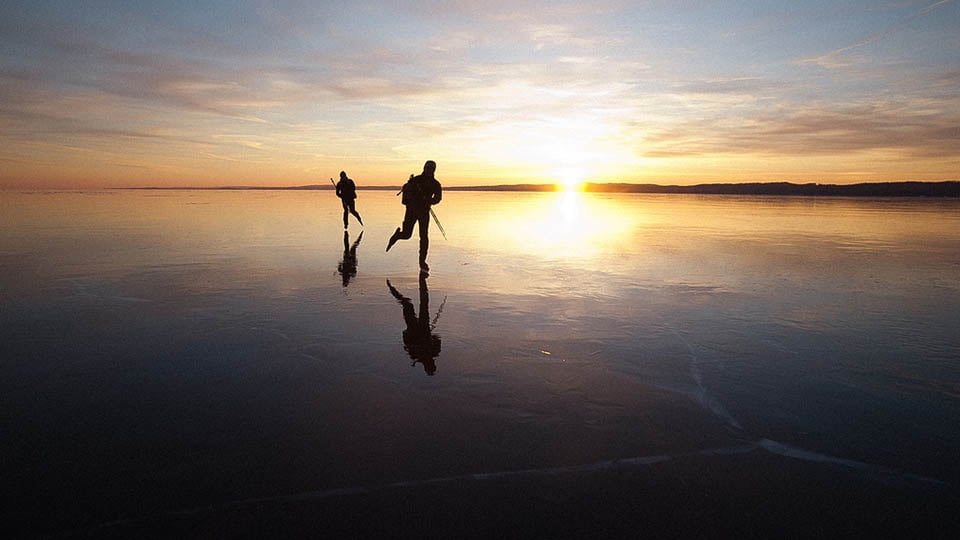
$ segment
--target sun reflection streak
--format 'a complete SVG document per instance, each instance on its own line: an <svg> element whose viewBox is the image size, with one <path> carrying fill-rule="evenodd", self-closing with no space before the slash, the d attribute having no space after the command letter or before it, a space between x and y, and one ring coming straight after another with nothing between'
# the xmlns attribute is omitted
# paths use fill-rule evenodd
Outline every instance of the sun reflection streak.
<svg viewBox="0 0 960 540"><path fill-rule="evenodd" d="M625 213L614 202L570 188L552 194L549 200L538 199L527 211L514 214L515 218L503 224L507 229L502 237L524 242L527 253L547 257L590 257L611 248L635 227L636 218ZM526 231L521 240L510 231Z"/></svg>

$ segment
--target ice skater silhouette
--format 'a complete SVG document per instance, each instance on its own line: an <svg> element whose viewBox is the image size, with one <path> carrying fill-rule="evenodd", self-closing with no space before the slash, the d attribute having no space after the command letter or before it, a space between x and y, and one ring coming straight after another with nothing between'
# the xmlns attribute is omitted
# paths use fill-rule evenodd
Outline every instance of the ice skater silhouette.
<svg viewBox="0 0 960 540"><path fill-rule="evenodd" d="M402 333L404 349L413 361L412 366L421 363L427 375L432 376L437 370L435 360L441 349L441 337L433 333L436 321L431 322L429 312L429 293L426 281L426 274L421 273L419 280L420 303L418 316L410 299L404 296L387 280L387 285L391 294L402 306L406 328ZM442 305L437 316L442 310Z"/></svg>
<svg viewBox="0 0 960 540"><path fill-rule="evenodd" d="M419 224L419 263L421 271L425 272L430 271L426 261L429 245L428 230L432 206L439 203L442 198L442 188L440 183L435 177L436 163L430 159L424 164L423 171L420 175L410 178L400 191L403 195L402 204L406 206L402 227L398 227L388 241L386 251L390 250L397 240L412 238L414 223Z"/></svg>
<svg viewBox="0 0 960 540"><path fill-rule="evenodd" d="M335 190L336 194L341 200L343 211L343 221L344 229L348 229L348 214L353 214L362 227L363 225L361 217L355 208L355 201L357 197L356 192L356 186L354 181L348 177L344 171L340 171L340 180L335 185Z"/></svg>

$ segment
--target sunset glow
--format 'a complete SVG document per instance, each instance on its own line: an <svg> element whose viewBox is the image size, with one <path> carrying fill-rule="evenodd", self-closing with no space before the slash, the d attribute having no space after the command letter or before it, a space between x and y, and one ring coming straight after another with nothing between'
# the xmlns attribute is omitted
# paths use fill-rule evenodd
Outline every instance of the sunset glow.
<svg viewBox="0 0 960 540"><path fill-rule="evenodd" d="M777 181L841 183L957 180L960 163L960 4L957 0L763 2L586 2L380 3L240 2L174 3L34 1L14 0L0 7L0 188L163 186L285 186L319 184L344 169L362 185L397 185L429 158L438 161L438 176L446 186L557 182L572 190L581 182L694 183Z"/></svg>

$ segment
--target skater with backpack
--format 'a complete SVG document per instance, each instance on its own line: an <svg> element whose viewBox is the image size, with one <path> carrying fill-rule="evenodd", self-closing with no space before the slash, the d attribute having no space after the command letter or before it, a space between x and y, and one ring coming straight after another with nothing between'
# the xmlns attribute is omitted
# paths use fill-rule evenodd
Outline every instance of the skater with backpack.
<svg viewBox="0 0 960 540"><path fill-rule="evenodd" d="M419 264L422 272L429 272L429 267L426 261L429 244L428 231L432 206L439 203L442 198L442 188L440 183L435 177L436 163L430 160L425 163L421 174L410 178L402 188L402 204L406 206L402 226L397 228L389 240L386 248L388 252L397 240L412 238L414 224L419 224Z"/></svg>

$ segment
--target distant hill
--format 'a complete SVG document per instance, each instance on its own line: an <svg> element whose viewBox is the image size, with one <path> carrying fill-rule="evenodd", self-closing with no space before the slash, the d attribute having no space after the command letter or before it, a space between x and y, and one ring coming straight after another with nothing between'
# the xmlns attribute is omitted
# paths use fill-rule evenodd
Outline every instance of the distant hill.
<svg viewBox="0 0 960 540"><path fill-rule="evenodd" d="M947 181L945 182L913 182L863 183L847 185L821 184L816 183L798 184L785 182L769 183L725 183L693 185L689 186L623 183L588 183L583 186L583 191L603 193L652 193L677 194L746 195L811 196L901 197L960 197L960 181ZM556 191L558 186L550 184L513 185L464 187L453 187L444 189L463 191Z"/></svg>
<svg viewBox="0 0 960 540"><path fill-rule="evenodd" d="M891 197L960 197L960 180L939 182L910 182L864 183L845 185L810 183L800 184L785 182L763 183L725 183L701 184L688 186L622 183L587 183L582 187L585 192L608 193L645 193L678 194L804 196ZM485 191L540 192L556 191L563 188L554 184L509 184L484 186L446 186L445 191ZM193 189L206 190L333 190L333 186L320 184L284 187L246 186L230 186L207 188L173 187L148 187L131 189L164 190ZM400 186L359 186L358 190L397 190Z"/></svg>
<svg viewBox="0 0 960 540"><path fill-rule="evenodd" d="M960 197L960 181L948 181L946 182L911 182L865 183L842 185L811 183L799 184L785 182L771 183L703 184L688 186L616 183L612 184L587 184L584 189L591 192L638 193L676 193L699 194L742 195L811 196L901 197Z"/></svg>

